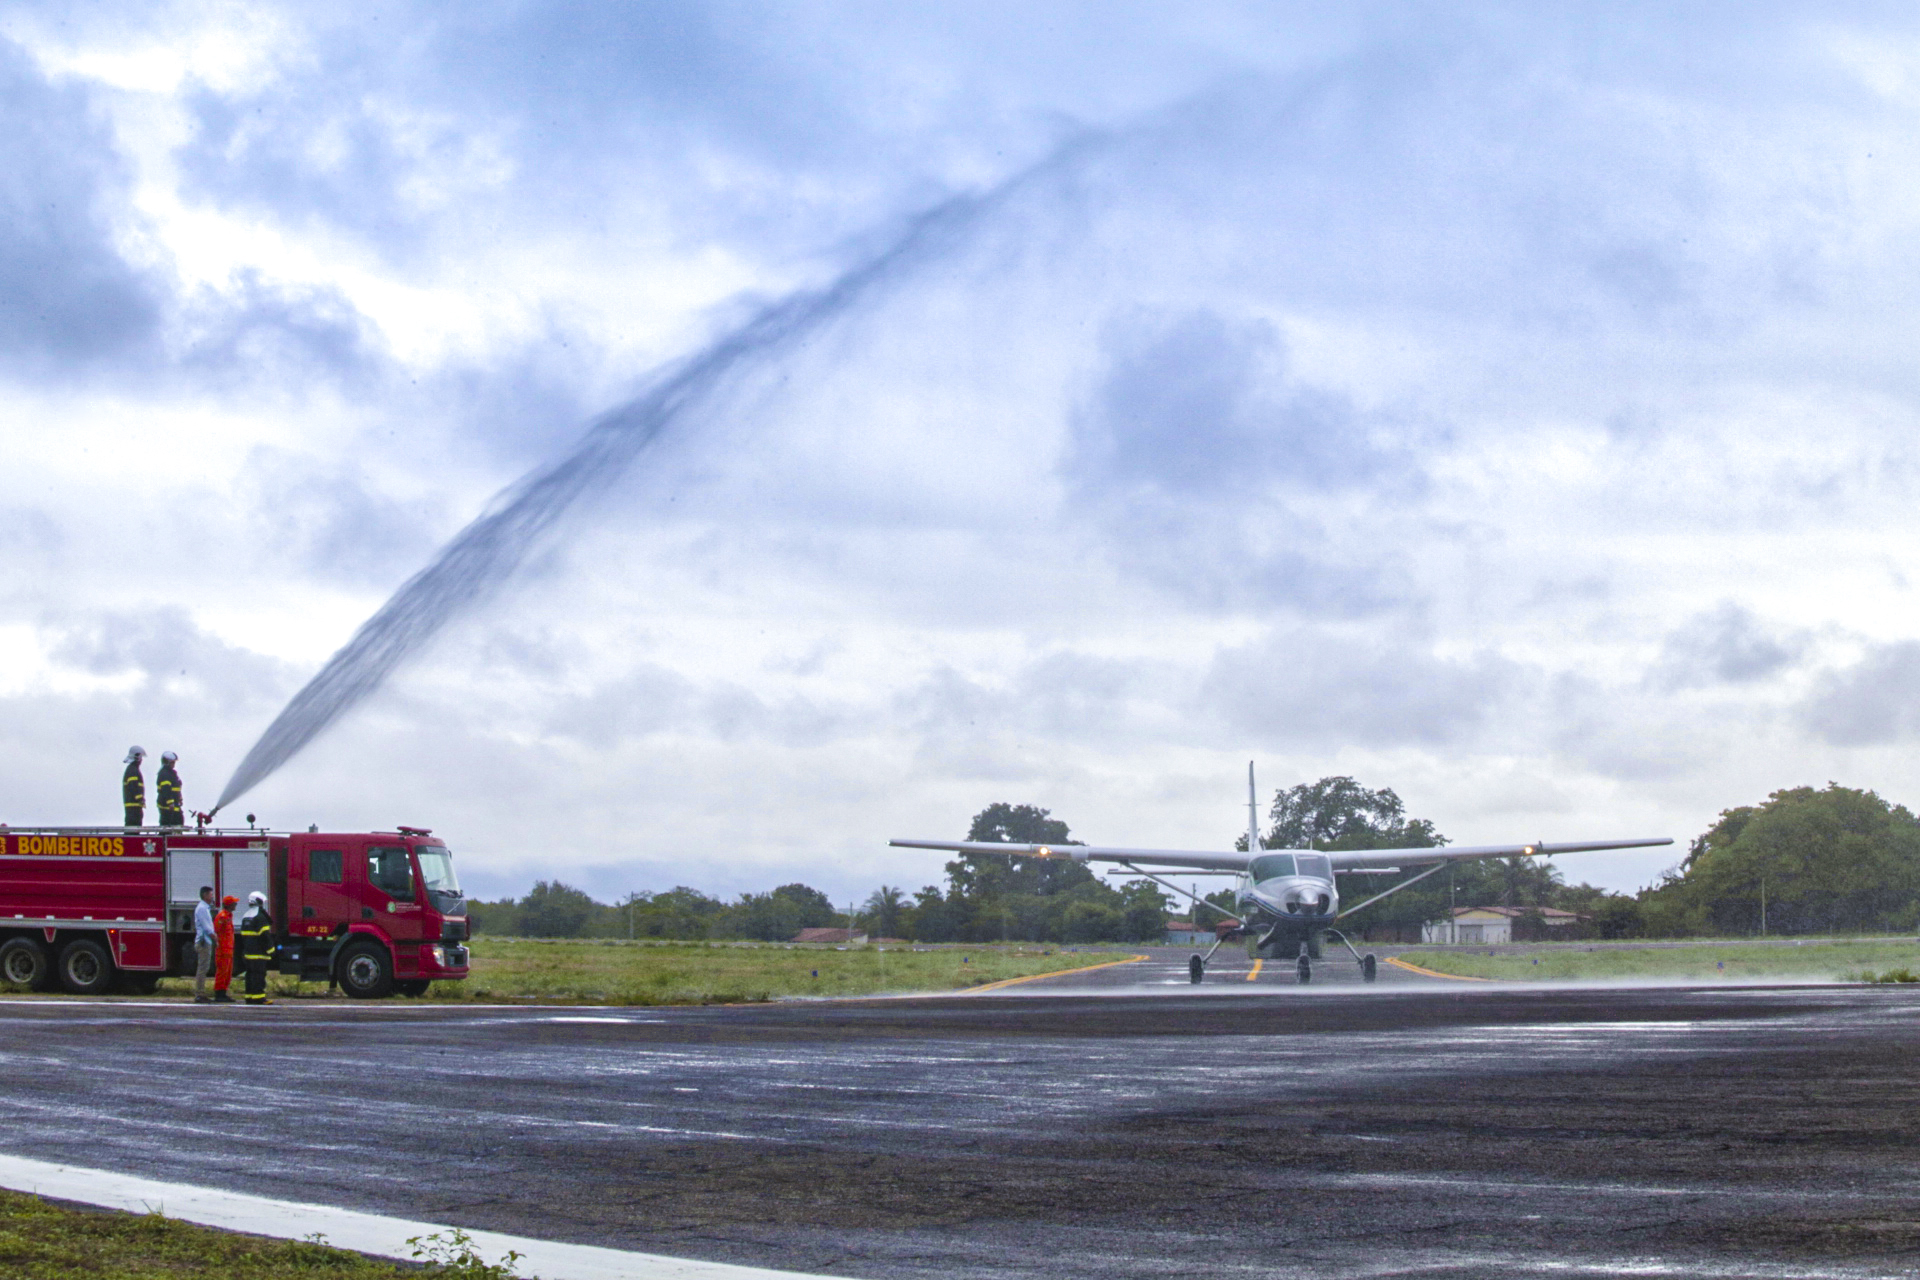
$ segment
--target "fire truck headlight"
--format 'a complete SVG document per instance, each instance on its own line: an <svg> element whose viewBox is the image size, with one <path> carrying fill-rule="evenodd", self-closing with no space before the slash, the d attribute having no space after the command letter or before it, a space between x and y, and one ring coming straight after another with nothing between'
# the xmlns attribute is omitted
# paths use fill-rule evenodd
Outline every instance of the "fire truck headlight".
<svg viewBox="0 0 1920 1280"><path fill-rule="evenodd" d="M446 967L446 959L445 948L440 945L432 945L428 950L434 964L439 967Z"/></svg>

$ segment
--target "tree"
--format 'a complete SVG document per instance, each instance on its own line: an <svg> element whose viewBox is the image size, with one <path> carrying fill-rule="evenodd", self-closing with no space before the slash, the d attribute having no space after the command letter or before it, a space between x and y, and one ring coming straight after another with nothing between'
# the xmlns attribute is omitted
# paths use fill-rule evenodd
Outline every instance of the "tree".
<svg viewBox="0 0 1920 1280"><path fill-rule="evenodd" d="M788 940L804 928L833 926L838 918L827 895L804 884L794 883L781 886L765 894L745 894L723 914L714 931L720 936L775 941Z"/></svg>
<svg viewBox="0 0 1920 1280"><path fill-rule="evenodd" d="M1624 895L1610 895L1591 910L1594 933L1600 938L1611 940L1640 937L1644 928L1643 911L1640 903L1632 897Z"/></svg>
<svg viewBox="0 0 1920 1280"><path fill-rule="evenodd" d="M1238 906L1233 889L1223 889L1204 895L1204 902L1212 906L1195 905L1193 915L1195 927L1204 930L1211 930L1224 918L1238 919Z"/></svg>
<svg viewBox="0 0 1920 1280"><path fill-rule="evenodd" d="M992 854L967 852L946 866L951 886L964 897L985 903L1012 894L1043 895L1060 892L1096 879L1084 864L1068 860L1012 859ZM997 802L975 815L965 838L970 842L1028 844L1066 846L1084 843L1071 839L1068 823L1052 817L1049 810L1030 805Z"/></svg>
<svg viewBox="0 0 1920 1280"><path fill-rule="evenodd" d="M1123 919L1122 938L1127 941L1144 942L1162 940L1166 930L1168 895L1154 882L1145 878L1126 882L1118 888Z"/></svg>
<svg viewBox="0 0 1920 1280"><path fill-rule="evenodd" d="M636 936L650 938L698 939L709 937L716 924L728 909L726 904L687 886L679 886L671 890L650 895L643 893L632 895L633 929Z"/></svg>
<svg viewBox="0 0 1920 1280"><path fill-rule="evenodd" d="M600 905L584 892L560 882L537 881L533 890L518 903L518 923L520 931L527 937L576 937Z"/></svg>
<svg viewBox="0 0 1920 1280"><path fill-rule="evenodd" d="M1123 940L1128 922L1124 913L1110 906L1086 902L1074 902L1063 914L1060 940L1075 943Z"/></svg>
<svg viewBox="0 0 1920 1280"><path fill-rule="evenodd" d="M472 933L499 936L518 936L520 932L518 905L512 898L504 898L495 902L468 898L467 905L469 929Z"/></svg>
<svg viewBox="0 0 1920 1280"><path fill-rule="evenodd" d="M910 913L914 938L924 941L1073 940L1083 941L1157 937L1164 931L1165 904L1157 889L1115 891L1080 863L1069 860L1011 859L984 852L969 852L947 863L948 883L945 893L931 885L919 891ZM975 816L966 835L969 842L1074 845L1068 825L1042 807L1001 803L992 804Z"/></svg>
<svg viewBox="0 0 1920 1280"><path fill-rule="evenodd" d="M1261 840L1268 849L1335 849L1437 847L1447 842L1427 819L1406 819L1403 802L1391 788L1368 790L1349 776L1330 776L1277 793L1269 814L1271 825Z"/></svg>
<svg viewBox="0 0 1920 1280"><path fill-rule="evenodd" d="M1712 828L1693 841L1685 860L1657 886L1640 895L1640 908L1648 932L1753 934L1764 924L1768 932L1797 933L1879 929L1910 932L1920 923L1920 822L1903 806L1892 804L1874 793L1830 784L1824 789L1803 787L1774 791L1763 805L1726 809Z"/></svg>
<svg viewBox="0 0 1920 1280"><path fill-rule="evenodd" d="M917 941L930 942L946 942L962 940L967 920L963 905L956 905L944 895L938 886L929 885L916 892L912 914L912 938Z"/></svg>
<svg viewBox="0 0 1920 1280"><path fill-rule="evenodd" d="M882 885L868 899L864 906L863 920L870 934L875 937L903 937L903 921L908 910L903 892L897 887Z"/></svg>

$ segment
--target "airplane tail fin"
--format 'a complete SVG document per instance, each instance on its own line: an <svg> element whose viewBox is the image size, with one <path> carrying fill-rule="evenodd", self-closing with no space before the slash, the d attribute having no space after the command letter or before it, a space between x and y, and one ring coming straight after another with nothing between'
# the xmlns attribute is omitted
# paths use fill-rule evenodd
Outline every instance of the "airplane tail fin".
<svg viewBox="0 0 1920 1280"><path fill-rule="evenodd" d="M1249 761L1249 819L1248 848L1250 856L1258 854L1262 847L1259 831L1256 790L1254 776L1254 762Z"/></svg>

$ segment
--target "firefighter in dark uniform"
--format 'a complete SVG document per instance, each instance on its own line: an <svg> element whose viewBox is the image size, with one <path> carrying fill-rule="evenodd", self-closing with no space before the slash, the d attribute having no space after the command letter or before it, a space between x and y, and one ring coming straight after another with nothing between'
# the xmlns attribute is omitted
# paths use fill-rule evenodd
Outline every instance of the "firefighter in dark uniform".
<svg viewBox="0 0 1920 1280"><path fill-rule="evenodd" d="M177 753L170 750L162 754L162 765L156 777L156 801L159 814L159 822L162 827L184 827L184 816L181 781L176 769Z"/></svg>
<svg viewBox="0 0 1920 1280"><path fill-rule="evenodd" d="M144 825L146 795L145 780L141 768L145 753L141 746L132 746L124 762L126 766L123 776L124 825L128 827L139 827Z"/></svg>
<svg viewBox="0 0 1920 1280"><path fill-rule="evenodd" d="M239 928L239 951L245 966L245 1002L250 1005L262 1005L271 1003L266 994L267 968L275 950L272 938L273 922L269 913L265 894L255 890L249 897L249 909Z"/></svg>

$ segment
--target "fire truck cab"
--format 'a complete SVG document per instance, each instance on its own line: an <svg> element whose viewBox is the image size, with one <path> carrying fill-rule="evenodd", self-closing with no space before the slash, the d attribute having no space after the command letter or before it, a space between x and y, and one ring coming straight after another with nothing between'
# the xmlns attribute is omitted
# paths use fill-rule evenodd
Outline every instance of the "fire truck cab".
<svg viewBox="0 0 1920 1280"><path fill-rule="evenodd" d="M425 994L432 981L465 979L468 971L466 907L449 849L422 827L370 833L273 833L251 829L65 828L0 828L0 982L32 990L98 994L115 988L149 994L162 976L189 976L194 972L193 913L202 885L245 902L252 891L265 891L274 920L277 971L303 980L336 984L351 997Z"/></svg>

